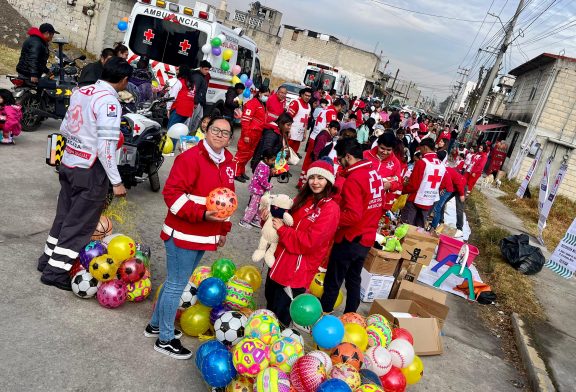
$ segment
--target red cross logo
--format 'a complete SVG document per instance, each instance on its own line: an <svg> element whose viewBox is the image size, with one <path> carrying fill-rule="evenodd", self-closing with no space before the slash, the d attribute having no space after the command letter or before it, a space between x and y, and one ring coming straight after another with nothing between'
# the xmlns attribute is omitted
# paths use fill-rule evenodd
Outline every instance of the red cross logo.
<svg viewBox="0 0 576 392"><path fill-rule="evenodd" d="M109 110L113 112L114 111L116 111L116 109L115 105L110 105L109 108Z"/></svg>
<svg viewBox="0 0 576 392"><path fill-rule="evenodd" d="M181 49L183 52L187 52L191 47L191 46L188 40L186 39L179 44L179 45Z"/></svg>
<svg viewBox="0 0 576 392"><path fill-rule="evenodd" d="M155 35L152 29L148 29L148 30L144 32L144 37L145 37L147 41L151 41L155 36Z"/></svg>
<svg viewBox="0 0 576 392"><path fill-rule="evenodd" d="M302 118L301 121L302 125L304 125L306 127L308 123L309 117L308 113L307 115Z"/></svg>
<svg viewBox="0 0 576 392"><path fill-rule="evenodd" d="M438 184L442 181L442 177L439 174L439 169L435 169L433 175L428 176L427 180L430 182L433 189L436 189Z"/></svg>
<svg viewBox="0 0 576 392"><path fill-rule="evenodd" d="M134 130L136 133L140 133L139 132L141 129L141 127L137 124L135 124L134 126Z"/></svg>

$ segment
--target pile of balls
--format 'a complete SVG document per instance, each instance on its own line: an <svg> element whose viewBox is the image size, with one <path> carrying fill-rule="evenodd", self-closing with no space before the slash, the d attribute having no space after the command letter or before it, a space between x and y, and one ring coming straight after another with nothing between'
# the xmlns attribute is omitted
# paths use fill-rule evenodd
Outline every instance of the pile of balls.
<svg viewBox="0 0 576 392"><path fill-rule="evenodd" d="M117 308L127 301L134 302L140 302L147 298L151 292L150 259L150 247L137 243L129 237L121 234L112 234L112 224L108 217L102 216L91 241L81 251L78 258L70 270L72 292L79 297L84 299L96 297L100 305L107 308Z"/></svg>

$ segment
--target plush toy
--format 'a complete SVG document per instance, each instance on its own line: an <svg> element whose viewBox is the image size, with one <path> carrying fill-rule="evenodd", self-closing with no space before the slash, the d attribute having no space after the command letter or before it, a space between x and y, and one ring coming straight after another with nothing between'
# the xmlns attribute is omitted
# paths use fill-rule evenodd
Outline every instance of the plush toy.
<svg viewBox="0 0 576 392"><path fill-rule="evenodd" d="M267 265L271 268L275 261L274 253L275 253L279 239L277 232L273 227L272 220L275 217L283 220L284 224L291 227L293 224L293 218L288 211L293 206L293 201L289 196L282 194L272 196L266 193L261 200L261 209L267 209L270 213L268 218L263 226L260 240L258 248L253 252L252 259L256 263L264 258Z"/></svg>
<svg viewBox="0 0 576 392"><path fill-rule="evenodd" d="M402 247L400 241L402 239L406 236L410 225L404 224L397 227L395 231L393 236L385 237L383 241L384 250L390 252L396 251L397 252L402 252Z"/></svg>

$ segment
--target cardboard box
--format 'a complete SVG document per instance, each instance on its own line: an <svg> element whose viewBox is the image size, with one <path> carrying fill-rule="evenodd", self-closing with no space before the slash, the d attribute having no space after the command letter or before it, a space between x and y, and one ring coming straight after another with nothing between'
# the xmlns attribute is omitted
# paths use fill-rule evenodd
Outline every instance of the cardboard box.
<svg viewBox="0 0 576 392"><path fill-rule="evenodd" d="M415 282L417 279L423 267L423 265L419 263L411 262L408 260L402 260L400 267L393 286L392 287L389 298L392 299L396 298L400 286L403 281Z"/></svg>
<svg viewBox="0 0 576 392"><path fill-rule="evenodd" d="M438 237L414 226L410 226L407 234L403 240L402 245L403 249L402 254L402 258L408 260L412 260L424 265L429 265L435 253L439 241Z"/></svg>
<svg viewBox="0 0 576 392"><path fill-rule="evenodd" d="M379 275L368 272L364 267L361 273L361 286L360 290L361 300L364 302L372 302L376 299L383 299L388 298L390 291L395 280L396 279L392 276Z"/></svg>
<svg viewBox="0 0 576 392"><path fill-rule="evenodd" d="M411 300L403 299L375 300L368 314L380 314L387 318L394 326L407 329L412 335L414 339L414 348L416 354L422 356L443 354L443 343L440 334L440 327L437 319L431 315L417 303ZM404 317L400 314L408 314L413 317Z"/></svg>
<svg viewBox="0 0 576 392"><path fill-rule="evenodd" d="M379 250L375 248L371 248L367 257L364 263L364 267L368 272L379 275L385 275L392 276L396 275L399 269L399 265L401 264L401 254L396 252L390 252Z"/></svg>
<svg viewBox="0 0 576 392"><path fill-rule="evenodd" d="M401 299L414 301L416 303L429 314L437 319L439 323L440 329L442 329L450 308L446 304L447 298L447 294L440 290L427 286L405 280L403 280L398 290L396 298Z"/></svg>

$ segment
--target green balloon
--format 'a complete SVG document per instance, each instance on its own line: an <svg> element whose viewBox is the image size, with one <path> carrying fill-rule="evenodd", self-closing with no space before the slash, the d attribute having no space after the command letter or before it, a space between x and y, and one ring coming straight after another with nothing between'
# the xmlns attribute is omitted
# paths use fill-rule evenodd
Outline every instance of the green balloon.
<svg viewBox="0 0 576 392"><path fill-rule="evenodd" d="M222 40L218 37L216 37L212 39L211 42L210 41L212 47L220 47L222 43Z"/></svg>
<svg viewBox="0 0 576 392"><path fill-rule="evenodd" d="M136 251L135 255L134 257L139 260L141 260L145 267L149 269L150 265L150 261L148 257L143 253L140 251Z"/></svg>
<svg viewBox="0 0 576 392"><path fill-rule="evenodd" d="M229 71L230 69L230 65L228 61L222 61L221 65L221 69L224 71Z"/></svg>
<svg viewBox="0 0 576 392"><path fill-rule="evenodd" d="M290 306L290 315L295 323L302 326L312 326L319 320L322 315L322 307L318 298L311 294L301 294L293 300Z"/></svg>
<svg viewBox="0 0 576 392"><path fill-rule="evenodd" d="M226 282L234 275L236 271L236 267L232 260L223 258L214 262L211 268L212 276L220 279L225 282Z"/></svg>

